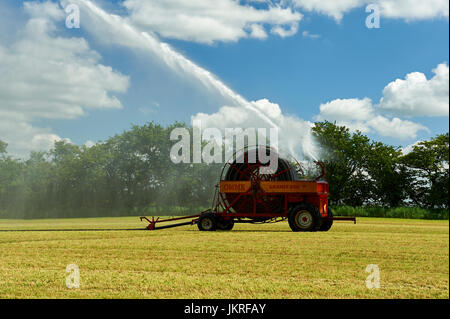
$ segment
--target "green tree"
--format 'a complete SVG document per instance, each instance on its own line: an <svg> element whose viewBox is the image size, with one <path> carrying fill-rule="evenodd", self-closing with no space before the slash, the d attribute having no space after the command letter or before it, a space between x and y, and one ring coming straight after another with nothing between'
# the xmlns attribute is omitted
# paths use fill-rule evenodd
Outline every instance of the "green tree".
<svg viewBox="0 0 450 319"><path fill-rule="evenodd" d="M7 152L6 150L8 145L7 143L0 140L0 155L2 155L2 156L6 154Z"/></svg>
<svg viewBox="0 0 450 319"><path fill-rule="evenodd" d="M321 158L326 166L328 178L330 186L330 203L334 205L337 204L344 204L358 206L364 204L370 195L371 191L371 183L364 169L367 165L369 154L371 147L369 138L368 138L358 131L352 134L348 128L326 121L324 122L315 123L313 130L314 135L321 146L322 152Z"/></svg>
<svg viewBox="0 0 450 319"><path fill-rule="evenodd" d="M23 173L24 165L22 162L7 155L6 149L8 145L0 140L0 216L7 217L23 217L22 213L24 209L23 204L26 197L24 193Z"/></svg>
<svg viewBox="0 0 450 319"><path fill-rule="evenodd" d="M34 218L51 217L55 209L55 203L53 194L54 176L53 166L51 162L48 161L46 152L31 152L29 159L25 161L23 168L23 187L25 196L23 202L24 206L23 217L28 218Z"/></svg>
<svg viewBox="0 0 450 319"><path fill-rule="evenodd" d="M408 195L407 191L410 181L410 176L406 170L399 164L399 160L402 154L401 150L392 146L386 145L380 142L372 142L368 154L364 167L370 180L371 194L372 203L380 206L395 207L402 206Z"/></svg>
<svg viewBox="0 0 450 319"><path fill-rule="evenodd" d="M408 196L408 188L411 181L411 175L400 163L400 158L402 154L400 149L380 142L372 141L360 132L351 133L348 128L328 122L315 123L313 131L322 148L322 158L326 165L330 187L330 204L343 204L353 206L360 206L368 204L389 207L396 207L404 204Z"/></svg>
<svg viewBox="0 0 450 319"><path fill-rule="evenodd" d="M405 165L414 176L413 180L409 189L409 195L411 199L416 205L431 208L449 208L449 132L438 136L428 141L421 142L414 146L412 151L401 158L401 162Z"/></svg>
<svg viewBox="0 0 450 319"><path fill-rule="evenodd" d="M140 126L136 125L127 130L91 147L79 146L62 141L56 142L49 152L31 152L28 160L19 160L7 155L7 144L0 141L0 216L28 218L136 215L157 209L164 214L176 211L181 214L209 207L222 164L174 164L170 159L170 151L173 144L169 137L172 130L177 127L184 127L193 132L191 128L180 122L164 127L153 122ZM411 204L427 208L448 208L449 200L448 188L449 178L449 138L448 133L420 143L406 156L398 148L371 140L360 132L351 133L349 129L329 122L315 123L313 132L323 151L321 158L326 164L331 194L329 203L356 206L371 205L393 207Z"/></svg>

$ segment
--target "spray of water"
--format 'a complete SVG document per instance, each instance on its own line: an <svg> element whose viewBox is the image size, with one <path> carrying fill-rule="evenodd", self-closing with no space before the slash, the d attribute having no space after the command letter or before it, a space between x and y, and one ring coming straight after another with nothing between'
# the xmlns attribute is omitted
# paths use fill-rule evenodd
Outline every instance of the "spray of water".
<svg viewBox="0 0 450 319"><path fill-rule="evenodd" d="M250 102L232 90L212 74L212 73L197 65L173 49L166 43L161 42L154 36L146 32L140 32L119 16L109 14L88 0L80 0L88 9L112 28L119 28L128 33L130 39L138 39L145 46L162 59L167 65L173 69L180 69L189 74L193 75L202 82L205 86L215 88L223 97L230 99L236 103L249 109L256 113L273 127L279 128L271 119L250 104Z"/></svg>
<svg viewBox="0 0 450 319"><path fill-rule="evenodd" d="M133 41L135 45L145 48L157 56L169 67L174 70L180 70L195 77L206 87L215 89L224 97L233 101L236 105L244 107L253 112L267 123L271 127L282 130L277 124L243 97L231 89L216 77L212 73L197 65L176 51L168 44L160 41L157 37L147 32L141 32L135 28L122 17L108 13L93 3L89 0L77 0L81 3L93 14L100 19L114 32L121 33L129 42ZM312 144L311 136L304 138L302 149L303 153L315 160ZM287 147L295 154L292 145Z"/></svg>

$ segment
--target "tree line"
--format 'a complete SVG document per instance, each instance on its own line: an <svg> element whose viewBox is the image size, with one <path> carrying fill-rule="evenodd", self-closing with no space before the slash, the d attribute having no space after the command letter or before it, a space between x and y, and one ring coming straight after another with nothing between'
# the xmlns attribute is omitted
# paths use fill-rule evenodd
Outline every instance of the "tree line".
<svg viewBox="0 0 450 319"><path fill-rule="evenodd" d="M214 192L223 164L174 164L170 159L170 151L174 142L170 140L170 134L175 127L188 127L182 123L163 126L152 122L141 126L134 125L128 130L90 147L76 145L62 141L56 142L51 150L44 152L31 152L27 159L17 159L7 154L7 143L0 141L0 218L44 218L155 215L177 215L197 213L202 209L210 207ZM371 140L360 132L353 133L347 128L328 122L318 122L313 129L313 133L322 150L321 159L326 165L330 187L330 205L393 207L418 207L432 209L449 209L448 185L449 181L449 133L416 144L408 154L403 154L400 148Z"/></svg>

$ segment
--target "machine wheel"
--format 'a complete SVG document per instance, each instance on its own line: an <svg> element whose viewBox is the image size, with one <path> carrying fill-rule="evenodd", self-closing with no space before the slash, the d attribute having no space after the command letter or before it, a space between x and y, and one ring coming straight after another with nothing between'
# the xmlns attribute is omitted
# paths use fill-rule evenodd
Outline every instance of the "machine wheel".
<svg viewBox="0 0 450 319"><path fill-rule="evenodd" d="M197 224L200 231L215 231L217 228L217 224L216 217L211 213L205 213L199 217Z"/></svg>
<svg viewBox="0 0 450 319"><path fill-rule="evenodd" d="M317 208L310 204L306 203L302 203L298 205L293 207L290 211L288 218L289 225L293 232L297 232L301 231L306 232L310 232L319 230L321 226L322 222L321 218L320 213Z"/></svg>
<svg viewBox="0 0 450 319"><path fill-rule="evenodd" d="M322 224L320 228L320 231L329 231L331 228L333 224L333 220L323 220ZM333 217L332 210L328 207L327 206L327 211L328 217Z"/></svg>
<svg viewBox="0 0 450 319"><path fill-rule="evenodd" d="M225 231L229 231L233 229L234 225L234 223L233 219L227 220L221 218L217 223L217 229Z"/></svg>

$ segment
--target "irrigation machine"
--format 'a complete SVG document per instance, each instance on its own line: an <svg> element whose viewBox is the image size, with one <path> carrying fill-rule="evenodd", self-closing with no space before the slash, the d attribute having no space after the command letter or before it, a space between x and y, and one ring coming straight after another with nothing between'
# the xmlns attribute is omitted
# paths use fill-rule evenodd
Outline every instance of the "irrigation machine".
<svg viewBox="0 0 450 319"><path fill-rule="evenodd" d="M141 221L145 220L149 223L146 229L151 230L163 229L187 225L197 225L200 231L229 231L233 229L235 223L250 223L254 224L273 223L287 220L292 231L301 232L328 231L336 220L344 220L356 222L356 217L334 217L328 204L329 188L325 167L322 162L315 162L320 172L318 176L313 178L305 176L301 164L294 159L288 160L280 157L271 149L267 147L263 149L256 148L246 149L234 156L234 160L226 163L222 169L219 182L216 186L212 208L195 215L166 219L141 217ZM170 223L188 219L191 221L177 223ZM268 162L264 159L268 156L272 159ZM277 161L277 165L273 165L273 160ZM169 223L159 227L160 223ZM263 160L261 154L266 155Z"/></svg>

